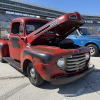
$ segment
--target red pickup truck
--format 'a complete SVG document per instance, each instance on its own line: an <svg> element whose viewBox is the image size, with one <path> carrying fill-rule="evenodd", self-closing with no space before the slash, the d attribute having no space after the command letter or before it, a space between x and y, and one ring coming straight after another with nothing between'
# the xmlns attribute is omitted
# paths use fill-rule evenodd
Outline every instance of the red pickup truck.
<svg viewBox="0 0 100 100"><path fill-rule="evenodd" d="M10 31L9 39L1 38L0 39L0 58L1 62L8 62L14 67L19 70L23 72L26 71L28 76L31 83L35 86L41 85L44 81L44 80L49 81L53 84L55 85L64 84L74 81L87 75L93 71L94 69L94 65L89 64L90 58L90 52L89 48L80 46L74 44L72 40L68 39L64 39L70 34L85 23L82 16L77 12L73 12L75 13L71 13L63 15L50 22L48 20L35 18L19 18L12 20L11 24Z"/></svg>

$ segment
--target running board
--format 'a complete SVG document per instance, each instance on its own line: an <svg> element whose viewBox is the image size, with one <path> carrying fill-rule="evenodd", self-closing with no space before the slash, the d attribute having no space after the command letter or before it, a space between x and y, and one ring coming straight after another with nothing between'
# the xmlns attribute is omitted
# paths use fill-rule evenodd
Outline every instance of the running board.
<svg viewBox="0 0 100 100"><path fill-rule="evenodd" d="M21 66L20 62L15 61L15 60L10 57L3 57L3 59L7 62L11 64L9 65L11 65L18 70L21 71Z"/></svg>

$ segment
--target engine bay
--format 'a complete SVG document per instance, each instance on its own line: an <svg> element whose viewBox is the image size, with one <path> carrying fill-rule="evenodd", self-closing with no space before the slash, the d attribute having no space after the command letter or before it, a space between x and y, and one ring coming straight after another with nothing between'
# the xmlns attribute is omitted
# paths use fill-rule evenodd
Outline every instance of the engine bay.
<svg viewBox="0 0 100 100"><path fill-rule="evenodd" d="M46 33L42 35L35 40L34 43L31 44L40 45L53 46L58 47L62 49L69 49L67 48L74 49L79 47L79 46L74 44L74 43L71 39L65 38L66 39L60 38L62 37L57 34L58 33L54 34L50 33L48 34Z"/></svg>

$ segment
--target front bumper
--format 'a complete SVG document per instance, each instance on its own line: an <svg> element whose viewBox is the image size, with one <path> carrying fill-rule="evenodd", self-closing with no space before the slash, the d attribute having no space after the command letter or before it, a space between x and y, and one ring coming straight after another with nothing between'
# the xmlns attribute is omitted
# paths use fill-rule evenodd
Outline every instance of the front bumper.
<svg viewBox="0 0 100 100"><path fill-rule="evenodd" d="M76 75L63 77L59 77L57 78L51 79L51 84L55 85L59 85L69 83L79 79L86 76L91 73L94 69L94 65L91 64L88 69L87 71L86 69L86 71Z"/></svg>

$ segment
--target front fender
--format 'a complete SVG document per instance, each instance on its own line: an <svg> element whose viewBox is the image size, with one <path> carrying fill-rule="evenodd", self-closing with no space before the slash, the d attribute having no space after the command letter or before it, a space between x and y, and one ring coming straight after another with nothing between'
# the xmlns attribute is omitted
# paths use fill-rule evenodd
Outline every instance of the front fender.
<svg viewBox="0 0 100 100"><path fill-rule="evenodd" d="M49 61L51 61L53 58L53 56L49 54L40 53L25 49L23 51L22 49L21 56L21 69L23 72L23 65L25 60L28 60L32 62L36 68L41 77L45 80L50 81L52 77L53 79L54 77L66 74L66 72L62 70L60 70L57 66L57 64L50 64Z"/></svg>

